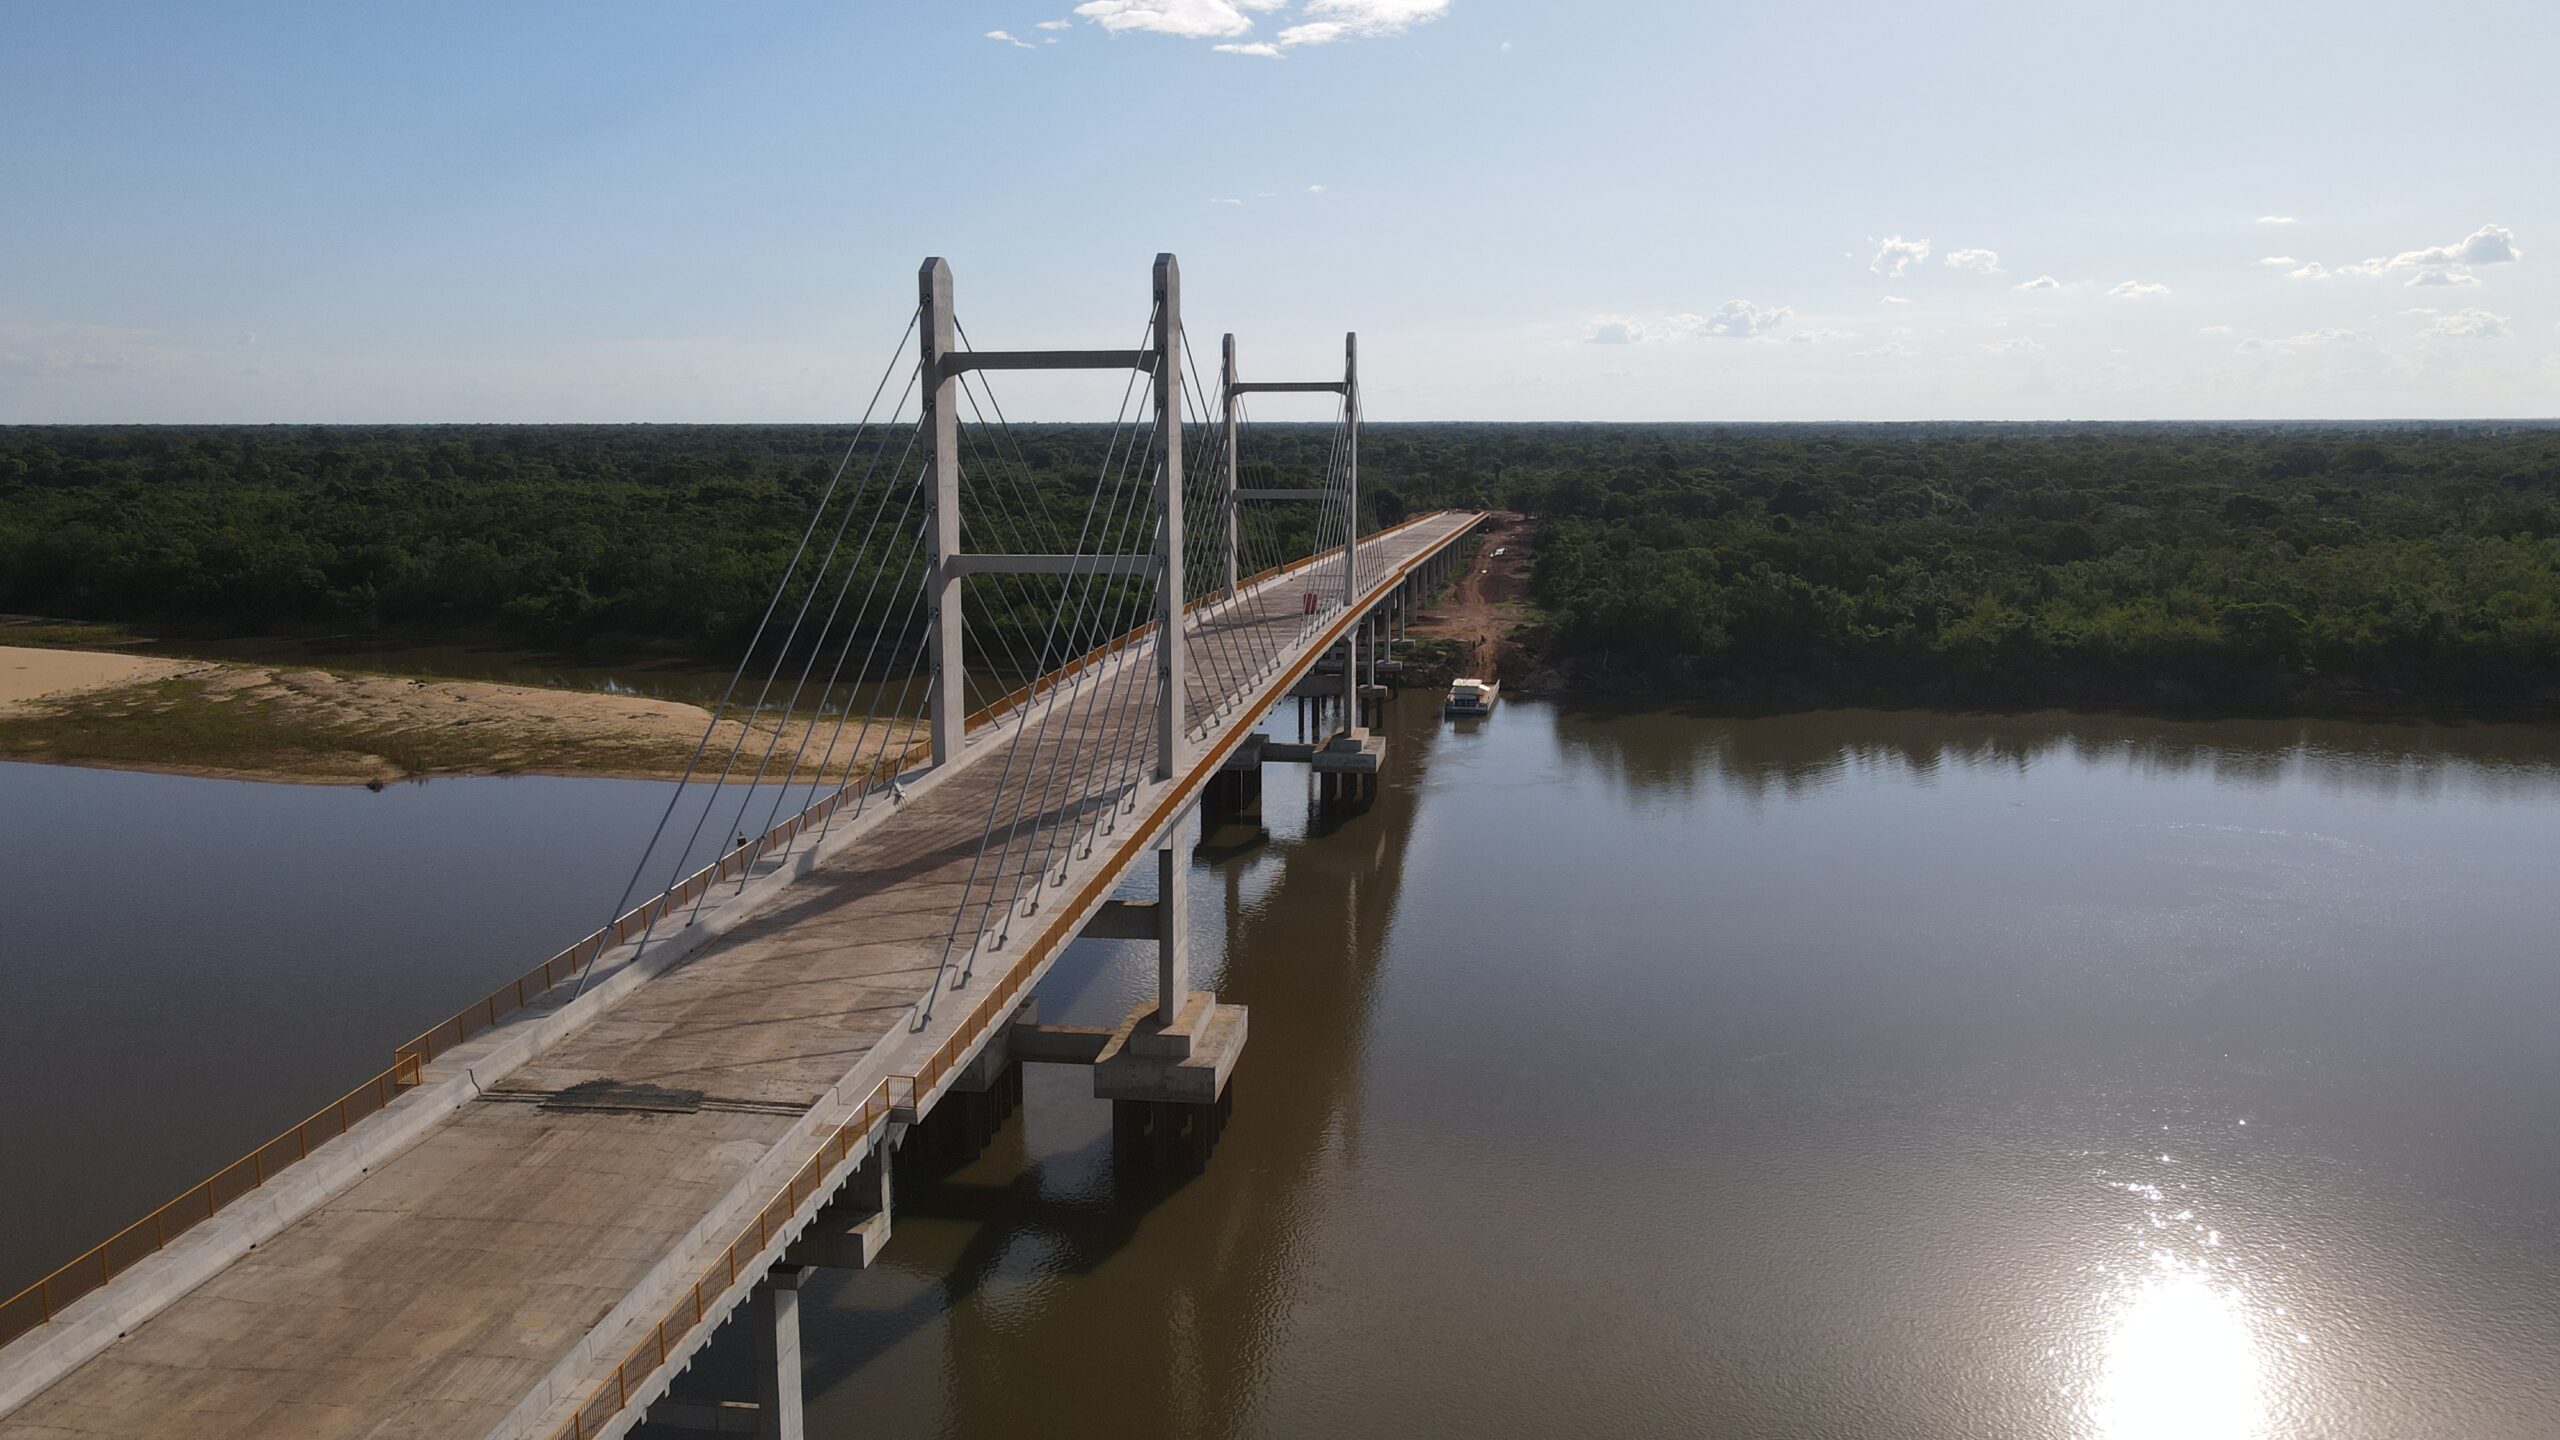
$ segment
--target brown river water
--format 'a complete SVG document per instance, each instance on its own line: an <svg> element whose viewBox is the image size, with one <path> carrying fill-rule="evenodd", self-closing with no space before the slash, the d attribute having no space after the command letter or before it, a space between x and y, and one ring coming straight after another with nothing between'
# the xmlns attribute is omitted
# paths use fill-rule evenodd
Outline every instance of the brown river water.
<svg viewBox="0 0 2560 1440"><path fill-rule="evenodd" d="M2560 1431L2560 729L1841 713L1750 720L1592 715L1509 701L1488 721L1446 725L1415 695L1394 705L1389 780L1364 812L1319 811L1298 771L1274 767L1258 813L1216 818L1194 855L1195 979L1253 1008L1233 1121L1208 1172L1179 1182L1112 1169L1107 1114L1081 1071L1034 1067L1023 1108L980 1159L943 1175L902 1169L893 1242L871 1272L814 1277L802 1304L812 1436L1557 1435L2510 1437ZM352 792L0 765L0 900L13 920L0 1022L0 1111L11 1178L0 1204L0 1289L13 1287L382 1064L391 1044L595 921L631 860L593 839L654 820L664 788L621 781L470 780ZM1089 942L1041 988L1044 1020L1110 1024L1153 982L1143 950ZM750 1397L728 1340L681 1383L696 1394Z"/></svg>

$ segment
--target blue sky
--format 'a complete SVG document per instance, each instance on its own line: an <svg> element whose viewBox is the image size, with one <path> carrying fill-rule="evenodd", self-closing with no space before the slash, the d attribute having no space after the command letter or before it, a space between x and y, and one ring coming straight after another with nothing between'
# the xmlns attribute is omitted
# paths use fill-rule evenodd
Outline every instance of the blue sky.
<svg viewBox="0 0 2560 1440"><path fill-rule="evenodd" d="M1802 419L2543 416L2560 411L2559 6L2530 4L1794 5L1483 0L840 0L829 3L19 3L0 8L0 421L841 420L857 412L912 304L917 261L949 256L961 315L982 346L1128 344L1144 322L1151 255L1180 254L1195 346L1234 330L1251 372L1323 375L1357 328L1373 419ZM1115 396L1089 380L1019 377L1006 396L1017 417L1107 418Z"/></svg>

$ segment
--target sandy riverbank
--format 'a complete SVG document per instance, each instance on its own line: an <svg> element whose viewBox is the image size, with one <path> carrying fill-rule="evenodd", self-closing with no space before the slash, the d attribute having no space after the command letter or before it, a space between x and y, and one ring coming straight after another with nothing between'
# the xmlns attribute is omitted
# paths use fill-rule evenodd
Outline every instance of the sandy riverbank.
<svg viewBox="0 0 2560 1440"><path fill-rule="evenodd" d="M0 647L0 758L312 783L367 783L445 774L526 773L675 778L701 741L710 715L696 705L630 696L291 667L153 658L92 651ZM741 741L742 726L724 720L708 749L716 757ZM744 747L749 757L763 754L773 725L765 721ZM827 718L810 753L824 750L836 721ZM881 725L867 748L875 753L891 741ZM778 753L787 757L800 741L796 724Z"/></svg>

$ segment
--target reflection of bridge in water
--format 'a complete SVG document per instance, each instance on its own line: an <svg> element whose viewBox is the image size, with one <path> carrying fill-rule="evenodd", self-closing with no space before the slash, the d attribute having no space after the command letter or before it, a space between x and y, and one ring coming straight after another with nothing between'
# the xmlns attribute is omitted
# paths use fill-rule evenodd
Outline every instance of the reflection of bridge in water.
<svg viewBox="0 0 2560 1440"><path fill-rule="evenodd" d="M1182 337L1178 274L1160 256L1145 346L1132 350L1001 352L962 349L947 267L925 266L906 390L877 425L866 415L732 685L757 684L741 740L677 793L641 865L671 863L665 887L575 947L401 1050L393 1069L0 1309L0 1436L616 1436L636 1425L733 1311L761 1345L757 1400L659 1410L660 1420L786 1436L801 1431L796 1289L806 1268L869 1265L895 1213L890 1154L903 1141L967 1153L1011 1107L1024 1059L1089 1066L1125 1160L1196 1168L1225 1124L1246 1015L1190 987L1183 907L1191 813L1205 792L1251 795L1263 764L1289 754L1358 794L1373 794L1385 743L1356 722L1397 616L1438 581L1478 516L1441 512L1361 535L1358 380L1242 382L1230 339L1211 417ZM1122 369L1132 376L1100 473L1061 527L1062 495L1025 462L986 380L995 369ZM1041 1026L1020 1013L1032 987L1079 934L1154 942L1157 993L1112 1027ZM1296 486L1242 484L1248 395L1276 389L1336 397L1336 442L1324 473ZM1264 746L1251 727L1292 695L1335 695L1340 726L1306 747ZM831 696L920 683L922 722L851 722ZM963 714L971 654L1040 679L974 716ZM1284 1123L1345 1081L1338 1061L1267 1102ZM1111 900L1125 874L1152 864L1158 901ZM688 875L684 858L734 827L738 841ZM1298 1019L1309 1036L1342 1028L1343 1014L1312 1009ZM1356 919L1385 920L1350 886Z"/></svg>

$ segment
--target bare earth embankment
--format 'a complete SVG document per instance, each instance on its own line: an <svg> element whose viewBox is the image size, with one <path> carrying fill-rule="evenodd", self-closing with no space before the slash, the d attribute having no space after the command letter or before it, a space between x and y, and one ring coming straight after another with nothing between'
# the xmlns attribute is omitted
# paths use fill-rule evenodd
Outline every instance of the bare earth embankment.
<svg viewBox="0 0 2560 1440"><path fill-rule="evenodd" d="M675 778L694 752L710 716L699 706L645 698L496 684L70 650L0 647L0 758L308 783L368 783L443 774L533 773ZM737 722L727 721L713 738L710 754L723 756L742 734ZM751 756L764 752L768 723L746 749Z"/></svg>
<svg viewBox="0 0 2560 1440"><path fill-rule="evenodd" d="M1472 561L1430 608L1412 617L1405 634L1411 639L1435 642L1427 648L1446 654L1452 674L1506 679L1517 648L1515 636L1528 619L1526 594L1536 526L1519 513L1498 512L1487 523Z"/></svg>

